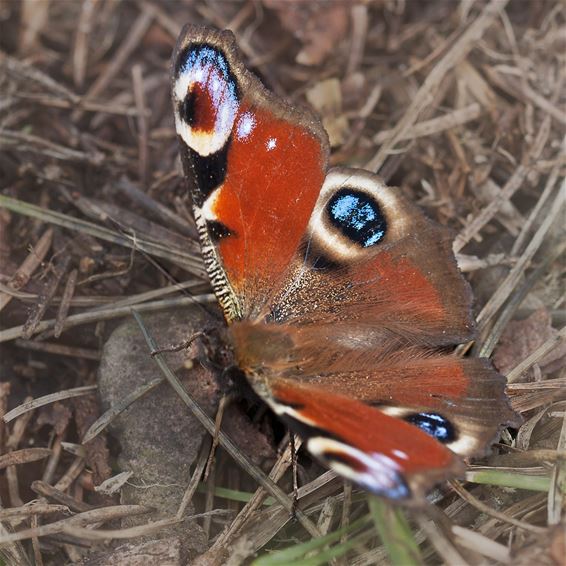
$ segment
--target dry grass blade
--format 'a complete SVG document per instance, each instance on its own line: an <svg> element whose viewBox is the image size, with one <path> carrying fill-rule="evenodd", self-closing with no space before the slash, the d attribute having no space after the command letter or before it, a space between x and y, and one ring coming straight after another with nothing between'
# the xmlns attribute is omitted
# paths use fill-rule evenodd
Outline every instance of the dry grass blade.
<svg viewBox="0 0 566 566"><path fill-rule="evenodd" d="M437 134L464 124L477 119L481 116L482 110L480 104L474 103L464 108L455 110L443 116L420 122L409 128L399 137L398 141L408 140ZM380 132L374 136L373 142L377 144L383 143L389 139L393 132L392 130L386 130Z"/></svg>
<svg viewBox="0 0 566 566"><path fill-rule="evenodd" d="M86 444L93 439L105 429L109 424L132 404L154 389L166 379L163 377L158 377L148 383L142 385L125 398L102 414L89 428L82 439L82 444Z"/></svg>
<svg viewBox="0 0 566 566"><path fill-rule="evenodd" d="M535 220L538 216L543 207L552 194L555 185L560 175L560 168L557 166L553 168L547 180L545 187L538 200L536 205L531 212L515 242L510 253L513 257L518 254L522 248L530 232L532 226Z"/></svg>
<svg viewBox="0 0 566 566"><path fill-rule="evenodd" d="M99 76L86 93L85 99L90 99L98 97L107 87L115 76L118 74L134 50L138 45L148 30L154 18L155 9L149 4L143 6L142 12L138 17L131 27L127 36L113 59L111 64ZM81 112L76 112L73 117L76 121L81 118Z"/></svg>
<svg viewBox="0 0 566 566"><path fill-rule="evenodd" d="M527 247L509 274L476 318L480 326L485 326L491 319L509 296L518 283L533 257L543 242L548 232L563 209L566 199L566 183L560 189L545 218L541 225L532 238Z"/></svg>
<svg viewBox="0 0 566 566"><path fill-rule="evenodd" d="M538 266L529 276L523 284L515 288L507 303L502 309L497 319L483 341L481 334L474 346L474 350L478 352L478 357L490 357L507 325L511 320L520 305L536 283L547 272L549 267L562 255L566 248L566 245L559 245L557 249L553 249L546 253Z"/></svg>
<svg viewBox="0 0 566 566"><path fill-rule="evenodd" d="M461 546L479 553L486 557L503 564L507 564L511 563L511 555L509 549L505 546L495 542L489 538L476 532L464 528L454 524L452 531L456 538L456 540Z"/></svg>
<svg viewBox="0 0 566 566"><path fill-rule="evenodd" d="M54 330L54 337L59 339L64 327L64 323L68 313L73 295L74 295L78 273L78 269L73 269L70 273L67 279L57 314Z"/></svg>
<svg viewBox="0 0 566 566"><path fill-rule="evenodd" d="M396 566L422 564L422 559L420 551L413 537L411 530L401 509L393 506L389 503L375 497L371 496L368 500L371 515L380 538L387 551L392 564Z"/></svg>
<svg viewBox="0 0 566 566"><path fill-rule="evenodd" d="M176 519L182 519L197 489L207 463L210 452L212 441L210 437L206 437L203 441L193 474L184 494L176 514Z"/></svg>
<svg viewBox="0 0 566 566"><path fill-rule="evenodd" d="M23 330L22 335L25 339L29 339L36 331L37 326L45 314L53 299L57 291L59 285L68 268L70 261L70 256L65 256L52 267L53 275L39 294L38 301L32 308L31 312L23 326Z"/></svg>
<svg viewBox="0 0 566 566"><path fill-rule="evenodd" d="M515 519L493 509L483 503L466 490L463 487L460 483L455 480L451 482L452 487L460 497L483 513L524 530L538 534L546 532L545 528L535 526Z"/></svg>
<svg viewBox="0 0 566 566"><path fill-rule="evenodd" d="M556 452L562 455L556 460L552 474L548 497L548 525L558 525L562 522L564 508L566 501L566 410L562 417L562 425L560 435Z"/></svg>
<svg viewBox="0 0 566 566"><path fill-rule="evenodd" d="M417 517L419 526L426 535L430 542L446 564L457 564L460 566L466 566L470 564L462 554L460 549L456 545L456 543L450 535L448 537L446 523L448 519L439 511L433 513L434 520L427 518L423 515Z"/></svg>
<svg viewBox="0 0 566 566"><path fill-rule="evenodd" d="M46 515L53 514L70 513L69 507L62 505L43 503L35 503L16 508L0 509L0 521L10 520L8 519L27 517L31 515Z"/></svg>
<svg viewBox="0 0 566 566"><path fill-rule="evenodd" d="M0 353L3 371L0 386L0 420L1 501L0 563L49 565L90 561L117 563L141 555L156 563L174 563L189 555L200 566L247 563L369 566L388 563L461 564L552 562L566 493L564 390L565 313L563 293L564 137L564 6L557 0L542 2L496 0L418 3L404 0L352 3L258 1L241 3L194 0L182 2L83 0L78 3L28 0L3 3L0 39L0 176L4 181L0 202ZM387 545L382 544L368 513L366 495L321 468L305 449L296 454L296 475L290 474L286 430L269 410L247 397L234 401L224 416L220 446L213 472L203 486L211 437L187 409L195 397L210 415L236 373L226 370L216 381L217 343L218 311L201 253L178 148L168 79L172 49L184 23L233 29L246 66L293 106L315 101L331 134L330 167L368 165L457 237L453 247L481 311L478 335L456 353L492 357L500 372L509 376L510 403L526 420L518 430L505 430L488 459L472 462L459 495L445 485L431 493L431 515L407 510L408 523L384 505L376 514ZM167 359L191 394L162 385L166 375L156 371L130 319L135 307L161 344L163 332L181 343L188 328L207 337ZM73 523L73 516L106 506L110 498L156 510L150 517ZM251 229L246 235L246 263L262 252ZM130 360L147 355L147 367L128 372ZM122 548L125 539L143 534L146 542ZM121 385L111 395L104 373ZM296 495L299 523L289 511ZM138 412L143 415L134 427L127 423ZM139 432L139 447L127 444ZM291 215L269 221L295 222Z"/></svg>
<svg viewBox="0 0 566 566"><path fill-rule="evenodd" d="M98 541L127 539L145 536L156 533L163 530L168 527L176 525L183 522L175 518L155 521L147 524L134 527L121 529L103 530L99 529L95 530L69 524L63 527L62 532L80 539L85 540Z"/></svg>
<svg viewBox="0 0 566 566"><path fill-rule="evenodd" d="M106 307L75 315L68 316L65 321L65 329L67 330L72 327L110 319L127 317L131 315L132 308L129 300L127 306L111 308ZM139 312L150 312L163 311L198 304L214 303L216 300L215 296L211 294L205 295L158 301L154 301L137 305L136 308ZM24 325L0 331L0 342L3 342L19 338L23 335ZM42 320L35 329L36 333L42 332L55 327L56 319Z"/></svg>
<svg viewBox="0 0 566 566"><path fill-rule="evenodd" d="M510 371L506 376L509 383L513 383L518 380L521 375L556 347L562 340L566 339L566 327L563 327L558 333L557 335L549 339Z"/></svg>
<svg viewBox="0 0 566 566"><path fill-rule="evenodd" d="M491 221L504 204L508 203L512 196L522 185L529 172L530 168L540 156L548 139L550 131L550 120L547 116L542 123L536 138L530 150L525 157L529 164L521 164L516 168L514 172L498 195L470 222L466 226L455 239L453 247L454 252L457 253L474 237L478 234L487 223Z"/></svg>
<svg viewBox="0 0 566 566"><path fill-rule="evenodd" d="M267 492L260 487L254 494L227 529L221 534L215 542L211 550L225 548L234 537L235 537L245 524L253 515L256 509L258 509L267 496ZM270 472L269 477L273 482L277 483L288 468L291 462L291 448L289 444L280 456Z"/></svg>
<svg viewBox="0 0 566 566"><path fill-rule="evenodd" d="M45 481L36 480L30 486L33 492L49 500L55 501L74 512L78 513L90 510L92 506L76 499L56 488L44 482Z"/></svg>
<svg viewBox="0 0 566 566"><path fill-rule="evenodd" d="M205 272L200 259L181 250L173 249L169 246L164 246L154 242L144 240L136 235L124 235L104 227L70 216L46 209L8 197L0 195L0 206L21 214L35 218L78 232L90 235L96 238L130 248L139 250L148 254L170 260L203 278L205 277Z"/></svg>
<svg viewBox="0 0 566 566"><path fill-rule="evenodd" d="M94 393L97 389L97 385L89 385L61 391L28 401L22 404L3 415L2 420L7 423L27 412L32 411L40 407L66 399L77 397Z"/></svg>
<svg viewBox="0 0 566 566"><path fill-rule="evenodd" d="M63 146L37 136L4 129L0 133L0 140L4 145L4 147L14 146L20 151L32 152L59 160L64 161L74 161L94 166L100 166L104 160L104 155L98 152L94 153L87 153Z"/></svg>

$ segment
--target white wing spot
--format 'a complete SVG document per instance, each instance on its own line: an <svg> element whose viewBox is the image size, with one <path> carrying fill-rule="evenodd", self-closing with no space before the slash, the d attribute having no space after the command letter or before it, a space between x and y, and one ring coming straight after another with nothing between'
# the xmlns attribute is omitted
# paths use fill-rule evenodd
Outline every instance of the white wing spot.
<svg viewBox="0 0 566 566"><path fill-rule="evenodd" d="M238 122L237 129L237 135L238 139L245 139L251 134L255 127L256 120L253 114L249 112L245 112L240 118Z"/></svg>

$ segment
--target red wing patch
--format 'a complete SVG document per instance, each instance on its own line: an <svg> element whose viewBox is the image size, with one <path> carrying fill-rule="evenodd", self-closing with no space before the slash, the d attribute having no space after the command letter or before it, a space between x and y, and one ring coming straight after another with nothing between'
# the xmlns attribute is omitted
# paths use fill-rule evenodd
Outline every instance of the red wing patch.
<svg viewBox="0 0 566 566"><path fill-rule="evenodd" d="M307 449L339 473L375 493L395 499L403 499L422 496L435 484L449 476L456 475L463 472L463 464L451 451L429 435L401 419L390 416L381 411L346 397L328 393L321 387L311 387L289 380L274 379L270 384L274 409L280 417L307 439Z"/></svg>

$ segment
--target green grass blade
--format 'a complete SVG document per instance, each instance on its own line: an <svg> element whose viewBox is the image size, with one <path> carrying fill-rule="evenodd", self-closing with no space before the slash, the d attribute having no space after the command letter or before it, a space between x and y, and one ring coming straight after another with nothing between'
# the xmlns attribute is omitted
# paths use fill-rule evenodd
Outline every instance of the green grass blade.
<svg viewBox="0 0 566 566"><path fill-rule="evenodd" d="M395 507L376 497L370 496L368 500L370 510L376 529L393 565L404 566L418 565L423 563L419 548L415 541L410 527L402 511L399 507Z"/></svg>
<svg viewBox="0 0 566 566"><path fill-rule="evenodd" d="M469 470L466 474L466 480L475 483L521 489L533 491L548 492L550 488L550 475L537 475L504 470L493 469L485 470Z"/></svg>
<svg viewBox="0 0 566 566"><path fill-rule="evenodd" d="M277 566L293 564L293 566L314 566L325 563L332 558L342 555L352 548L358 542L354 540L348 541L330 549L324 550L315 556L304 558L308 554L322 549L326 546L340 539L344 533L351 532L361 527L368 522L368 515L359 519L348 526L321 537L263 556L255 560L252 566Z"/></svg>

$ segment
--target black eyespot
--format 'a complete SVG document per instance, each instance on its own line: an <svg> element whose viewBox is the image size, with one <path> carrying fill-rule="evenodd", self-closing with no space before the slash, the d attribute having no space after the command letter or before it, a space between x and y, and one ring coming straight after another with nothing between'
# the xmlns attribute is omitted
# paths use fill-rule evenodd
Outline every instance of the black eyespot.
<svg viewBox="0 0 566 566"><path fill-rule="evenodd" d="M215 242L232 235L233 233L227 226L220 222L216 221L207 221L207 226L210 239Z"/></svg>
<svg viewBox="0 0 566 566"><path fill-rule="evenodd" d="M404 417L406 421L416 426L440 442L445 444L452 442L456 439L456 431L454 426L444 417L437 413L417 413Z"/></svg>
<svg viewBox="0 0 566 566"><path fill-rule="evenodd" d="M349 239L365 248L379 243L385 236L387 229L387 222L377 202L364 192L349 188L342 188L333 195L327 206L327 212L331 223L335 226Z"/></svg>
<svg viewBox="0 0 566 566"><path fill-rule="evenodd" d="M196 91L190 91L185 97L182 102L179 103L179 114L182 119L191 127L195 126L196 105L197 95Z"/></svg>

